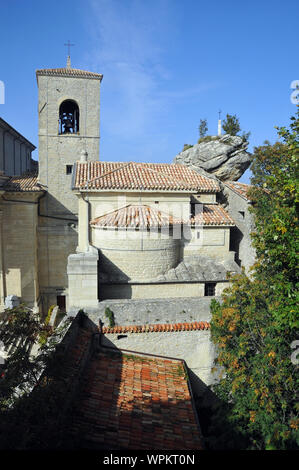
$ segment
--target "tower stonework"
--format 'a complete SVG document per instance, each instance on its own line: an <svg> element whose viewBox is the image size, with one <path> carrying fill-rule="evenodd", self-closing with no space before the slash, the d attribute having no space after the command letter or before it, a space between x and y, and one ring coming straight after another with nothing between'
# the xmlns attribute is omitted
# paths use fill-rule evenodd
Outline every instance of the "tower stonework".
<svg viewBox="0 0 299 470"><path fill-rule="evenodd" d="M77 198L71 192L72 167L76 161L80 159L80 152L86 151L88 160L99 160L99 152L100 100L100 83L102 79L101 74L71 68L69 64L66 68L37 70L39 131L39 182L44 185L48 193L46 210L49 215L68 215L77 214ZM77 109L77 128L66 132L61 123L61 111L66 104L73 104ZM62 117L67 117L65 112Z"/></svg>
<svg viewBox="0 0 299 470"><path fill-rule="evenodd" d="M100 92L101 74L72 68L68 59L67 67L63 68L37 70L36 74L38 89L39 154L39 170L38 181L46 191L39 204L38 249L40 287L42 308L44 312L53 304L67 304L68 290L68 282L66 272L68 254L76 252L78 240L77 224L78 206L78 199L72 192L72 177L75 162L82 159L82 154L87 161L99 161Z"/></svg>

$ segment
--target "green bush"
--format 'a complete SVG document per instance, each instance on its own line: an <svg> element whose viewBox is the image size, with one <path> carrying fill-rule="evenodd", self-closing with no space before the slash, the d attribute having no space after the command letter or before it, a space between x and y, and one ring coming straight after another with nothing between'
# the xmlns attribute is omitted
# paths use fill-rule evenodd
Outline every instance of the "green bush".
<svg viewBox="0 0 299 470"><path fill-rule="evenodd" d="M115 325L114 313L111 311L109 307L106 307L105 310L105 316L109 321L109 327L114 327Z"/></svg>

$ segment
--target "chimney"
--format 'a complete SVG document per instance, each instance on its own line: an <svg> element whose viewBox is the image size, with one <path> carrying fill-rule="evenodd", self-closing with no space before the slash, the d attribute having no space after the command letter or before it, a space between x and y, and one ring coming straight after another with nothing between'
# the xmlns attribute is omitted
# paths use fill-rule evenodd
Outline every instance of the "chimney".
<svg viewBox="0 0 299 470"><path fill-rule="evenodd" d="M88 155L87 151L83 149L81 152L80 158L80 162L87 162Z"/></svg>

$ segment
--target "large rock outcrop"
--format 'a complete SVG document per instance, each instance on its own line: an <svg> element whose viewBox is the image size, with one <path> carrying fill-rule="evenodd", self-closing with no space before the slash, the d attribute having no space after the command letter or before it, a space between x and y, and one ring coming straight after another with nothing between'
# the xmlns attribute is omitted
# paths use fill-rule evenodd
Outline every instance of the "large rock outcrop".
<svg viewBox="0 0 299 470"><path fill-rule="evenodd" d="M244 142L242 138L238 136L232 136L227 134L222 136L211 136L211 140L202 142L180 153L174 158L173 163L184 164L201 173L206 172L217 177L223 181L231 180L232 181L237 181L249 166L251 162L251 154L247 152L248 142Z"/></svg>

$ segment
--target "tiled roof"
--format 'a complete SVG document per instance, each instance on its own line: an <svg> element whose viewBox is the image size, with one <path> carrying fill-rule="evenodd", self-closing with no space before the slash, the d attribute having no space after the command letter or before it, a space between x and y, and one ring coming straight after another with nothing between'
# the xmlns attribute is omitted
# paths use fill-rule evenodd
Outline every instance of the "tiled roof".
<svg viewBox="0 0 299 470"><path fill-rule="evenodd" d="M75 181L74 188L89 190L140 190L202 192L218 192L220 189L216 180L203 176L184 165L176 164L143 163L133 162L96 162L77 162L76 166Z"/></svg>
<svg viewBox="0 0 299 470"><path fill-rule="evenodd" d="M221 206L217 204L203 204L202 208L202 212L200 212L193 217L190 219L191 225L220 225L233 226L236 224L231 217L225 209Z"/></svg>
<svg viewBox="0 0 299 470"><path fill-rule="evenodd" d="M247 194L249 189L251 188L251 185L243 183L241 183L233 181L226 181L224 184L246 200L250 201L250 199Z"/></svg>
<svg viewBox="0 0 299 470"><path fill-rule="evenodd" d="M167 332L185 331L200 330L206 330L210 328L210 323L203 321L197 322L190 322L170 324L168 323L164 324L142 325L114 326L116 327L103 327L102 332L105 334L113 334L130 333Z"/></svg>
<svg viewBox="0 0 299 470"><path fill-rule="evenodd" d="M38 184L38 177L37 173L29 173L19 176L14 176L10 177L3 187L4 191L19 192L34 192L43 191L42 187Z"/></svg>
<svg viewBox="0 0 299 470"><path fill-rule="evenodd" d="M162 212L159 210L146 205L139 205L129 205L109 213L96 218L91 221L90 225L98 227L106 227L146 228L167 226L177 224L181 224L181 220Z"/></svg>
<svg viewBox="0 0 299 470"><path fill-rule="evenodd" d="M136 353L132 354L105 348L101 348L92 358L89 362L81 380L82 388L72 407L72 421L67 431L86 448L151 450L149 449L172 450L202 449L202 445L187 378L183 361L159 357L150 357L146 355Z"/></svg>
<svg viewBox="0 0 299 470"><path fill-rule="evenodd" d="M86 78L97 79L102 80L103 76L102 74L87 71L70 67L66 67L62 68L42 69L36 70L36 77L41 76L60 76L78 78Z"/></svg>
<svg viewBox="0 0 299 470"><path fill-rule="evenodd" d="M205 203L202 207L202 212L193 217L188 221L184 221L183 219L176 218L171 215L162 212L156 208L145 205L131 204L93 219L90 223L91 226L105 228L116 228L120 227L127 228L148 228L155 227L160 228L164 226L169 226L188 223L192 226L212 225L217 226L221 225L234 226L235 224L233 220L222 206L214 204L206 205Z"/></svg>

